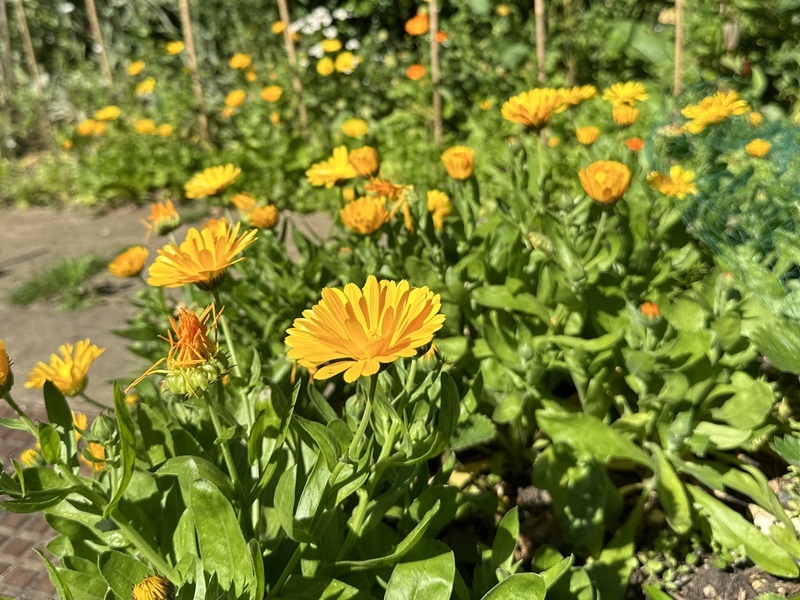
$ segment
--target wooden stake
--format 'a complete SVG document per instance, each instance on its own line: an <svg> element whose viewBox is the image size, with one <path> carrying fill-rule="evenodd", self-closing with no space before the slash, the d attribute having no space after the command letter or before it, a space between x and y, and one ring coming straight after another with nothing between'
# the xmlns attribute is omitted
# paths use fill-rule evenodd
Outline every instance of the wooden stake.
<svg viewBox="0 0 800 600"><path fill-rule="evenodd" d="M42 96L42 90L38 67L36 60L32 43L23 6L21 0L14 0L18 23L23 39L29 74L32 81L33 89L37 96Z"/></svg>
<svg viewBox="0 0 800 600"><path fill-rule="evenodd" d="M435 143L438 147L442 145L442 128L440 84L440 68L437 36L438 30L438 17L437 0L429 0L429 20L430 44L431 75L433 90L434 138Z"/></svg>
<svg viewBox="0 0 800 600"><path fill-rule="evenodd" d="M544 0L534 0L535 24L537 61L538 65L538 80L540 84L544 84L546 80L545 65L545 13Z"/></svg>
<svg viewBox="0 0 800 600"><path fill-rule="evenodd" d="M204 144L209 144L210 140L208 125L208 121L201 80L199 73L191 24L191 19L188 0L179 0L180 8L182 33L186 47L188 59L188 65L192 82L198 110L198 121L200 132L200 138Z"/></svg>
<svg viewBox="0 0 800 600"><path fill-rule="evenodd" d="M675 97L679 96L682 90L682 55L684 32L684 19L683 0L675 0L675 28L674 73L673 94Z"/></svg>
<svg viewBox="0 0 800 600"><path fill-rule="evenodd" d="M298 99L299 107L299 116L303 138L307 140L309 139L307 111L303 99L303 86L298 72L296 55L292 33L289 28L290 22L288 8L286 0L278 0L279 13L283 24L283 34L285 46L292 73L292 81L293 87Z"/></svg>
<svg viewBox="0 0 800 600"><path fill-rule="evenodd" d="M95 44L99 49L98 51L100 58L101 67L106 83L109 87L113 85L113 78L101 32L95 4L94 0L86 0L86 7L92 33L94 38Z"/></svg>
<svg viewBox="0 0 800 600"><path fill-rule="evenodd" d="M13 64L11 58L11 48L9 24L7 19L6 0L0 0L0 54L1 58L0 63L0 67L2 71L3 84L8 94L15 85L15 75L13 69Z"/></svg>

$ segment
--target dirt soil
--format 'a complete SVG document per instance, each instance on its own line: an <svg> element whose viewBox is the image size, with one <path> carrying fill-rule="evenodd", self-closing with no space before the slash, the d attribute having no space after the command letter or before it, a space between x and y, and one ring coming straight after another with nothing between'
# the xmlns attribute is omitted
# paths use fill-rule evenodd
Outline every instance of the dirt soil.
<svg viewBox="0 0 800 600"><path fill-rule="evenodd" d="M44 409L41 391L24 388L27 375L39 360L45 361L62 344L87 338L106 350L92 366L86 391L89 397L111 405L113 378L140 374L148 365L126 350L126 341L110 332L123 327L136 311L127 301L143 283L139 279L123 280L102 272L87 283L105 291L97 303L87 309L61 313L53 303L40 302L24 307L14 306L7 301L11 291L37 271L56 264L64 257L76 258L92 253L111 258L130 244L144 244L149 246L151 261L164 239L155 237L145 240L145 229L141 222L148 210L142 207L125 207L106 214L97 215L87 210L69 210L0 208L0 336L11 359L16 381L13 391L14 398L35 418L44 419ZM42 518L36 515L16 515L0 512L0 594L26 600L43 600L54 595L40 561L33 551L33 547L43 548L53 534ZM0 458L8 471L11 457L18 458L21 451L33 444L33 439L24 432L4 430L0 440ZM323 214L299 215L281 214L294 226L323 237L330 231L331 219ZM93 415L98 410L77 397L70 401L73 409ZM14 416L4 402L0 408L0 417ZM288 235L288 252L297 255ZM184 227L175 233L176 239L183 240Z"/></svg>

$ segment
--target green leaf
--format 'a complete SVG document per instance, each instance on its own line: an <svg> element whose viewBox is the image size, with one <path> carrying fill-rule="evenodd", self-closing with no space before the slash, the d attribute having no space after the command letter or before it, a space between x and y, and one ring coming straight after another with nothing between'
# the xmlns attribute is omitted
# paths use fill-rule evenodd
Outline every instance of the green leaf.
<svg viewBox="0 0 800 600"><path fill-rule="evenodd" d="M740 429L752 429L761 425L770 413L774 402L772 391L768 384L760 380L755 380L743 372L735 372L731 377L731 386L734 391L733 396L724 402L722 406L711 411L714 418L725 422L732 427Z"/></svg>
<svg viewBox="0 0 800 600"><path fill-rule="evenodd" d="M455 573L455 559L452 551L444 544L431 541L428 554L425 558L400 563L394 568L386 589L384 600L431 600L450 599L452 591Z"/></svg>
<svg viewBox="0 0 800 600"><path fill-rule="evenodd" d="M458 424L456 430L450 440L450 449L455 452L459 452L466 449L491 442L494 438L497 432L496 427L489 418L480 413L474 413L468 417L465 421Z"/></svg>
<svg viewBox="0 0 800 600"><path fill-rule="evenodd" d="M188 504L188 491L195 479L204 479L210 481L227 497L234 497L234 489L229 477L214 464L202 457L184 455L171 458L161 465L156 472L157 475L174 475L178 477L180 486L184 493L184 498Z"/></svg>
<svg viewBox="0 0 800 600"><path fill-rule="evenodd" d="M132 417L126 404L119 382L114 382L114 405L119 433L120 445L120 454L121 460L116 475L112 480L115 489L112 497L103 512L104 518L108 518L112 514L123 495L133 475L133 471L136 459L136 447L135 428Z"/></svg>
<svg viewBox="0 0 800 600"><path fill-rule="evenodd" d="M544 580L540 575L529 573L517 573L505 579L483 596L482 600L544 600L546 592L546 588Z"/></svg>
<svg viewBox="0 0 800 600"><path fill-rule="evenodd" d="M74 466L77 461L76 455L77 447L75 439L72 413L66 400L63 394L51 381L47 380L44 385L44 397L47 414L48 419L51 425L55 425L62 431L61 438L64 445L64 454L59 457L69 466ZM58 460L48 461L51 462L58 462Z"/></svg>
<svg viewBox="0 0 800 600"><path fill-rule="evenodd" d="M574 561L574 554L561 559L538 573L543 579L547 589L551 588L569 569Z"/></svg>
<svg viewBox="0 0 800 600"><path fill-rule="evenodd" d="M696 425L694 431L694 436L707 436L710 441L720 450L728 450L736 448L740 446L750 439L753 433L750 429L745 430L739 429L704 421Z"/></svg>
<svg viewBox="0 0 800 600"><path fill-rule="evenodd" d="M647 585L643 585L642 589L647 595L650 600L673 600L672 596L667 593L663 591L654 584Z"/></svg>
<svg viewBox="0 0 800 600"><path fill-rule="evenodd" d="M776 437L770 446L785 460L790 464L796 467L800 467L800 439L793 435L788 434L780 438Z"/></svg>
<svg viewBox="0 0 800 600"><path fill-rule="evenodd" d="M786 319L779 319L775 318L770 320L769 325L755 328L748 336L760 353L767 357L778 369L800 375L800 324Z"/></svg>
<svg viewBox="0 0 800 600"><path fill-rule="evenodd" d="M126 554L112 550L102 554L98 559L98 566L103 578L119 600L130 600L133 587L151 574L147 565Z"/></svg>
<svg viewBox="0 0 800 600"><path fill-rule="evenodd" d="M492 571L500 567L508 572L512 572L512 567L519 534L519 525L518 508L514 507L505 514L498 525L492 547L491 558Z"/></svg>
<svg viewBox="0 0 800 600"><path fill-rule="evenodd" d="M313 441L313 443L320 451L326 462L328 469L332 471L341 456L341 447L338 440L329 427L316 422L310 421L296 414L292 421L299 426L301 434L305 434L306 441Z"/></svg>
<svg viewBox="0 0 800 600"><path fill-rule="evenodd" d="M63 582L74 596L80 600L103 600L108 590L108 585L101 577L82 572L64 569L60 569L59 574Z"/></svg>
<svg viewBox="0 0 800 600"><path fill-rule="evenodd" d="M706 311L700 305L693 301L686 299L677 299L669 308L664 315L667 321L679 332L688 332L702 330L705 326Z"/></svg>
<svg viewBox="0 0 800 600"><path fill-rule="evenodd" d="M536 417L539 428L555 442L567 444L575 450L589 455L601 462L606 464L615 459L627 459L647 467L652 468L651 462L646 453L633 443L612 429L597 418L579 413L561 413L544 410L536 410Z"/></svg>
<svg viewBox="0 0 800 600"><path fill-rule="evenodd" d="M255 585L250 587L250 596L252 600L263 600L265 593L265 583L264 560L258 541L251 538L248 542L248 548L250 552L250 556L254 571Z"/></svg>
<svg viewBox="0 0 800 600"><path fill-rule="evenodd" d="M41 550L37 549L34 549L43 561L51 582L55 588L61 600L74 600L74 598L58 570L54 566Z"/></svg>
<svg viewBox="0 0 800 600"><path fill-rule="evenodd" d="M756 565L768 572L779 577L792 578L797 577L800 571L791 557L772 540L761 533L753 524L718 500L707 494L697 487L689 485L688 489L694 501L708 521L712 537L724 548L730 550L743 546L747 555Z"/></svg>
<svg viewBox="0 0 800 600"><path fill-rule="evenodd" d="M46 461L51 464L59 463L61 456L61 438L53 425L47 424L39 424L39 441L43 455Z"/></svg>
<svg viewBox="0 0 800 600"><path fill-rule="evenodd" d="M513 294L507 285L487 285L473 289L470 296L477 304L485 307L537 316L544 321L549 321L549 313L536 297L528 293Z"/></svg>
<svg viewBox="0 0 800 600"><path fill-rule="evenodd" d="M669 461L660 447L652 443L646 443L654 458L654 469L657 495L662 506L668 523L675 532L682 535L688 531L692 524L689 500L683 485Z"/></svg>
<svg viewBox="0 0 800 600"><path fill-rule="evenodd" d="M146 404L141 403L136 410L143 444L151 465L158 466L167 460L168 456L175 454L172 436L166 423L162 417Z"/></svg>
<svg viewBox="0 0 800 600"><path fill-rule="evenodd" d="M320 577L305 577L297 575L291 575L284 587L276 597L276 600L373 600L373 598L346 583L335 579Z"/></svg>
<svg viewBox="0 0 800 600"><path fill-rule="evenodd" d="M215 575L221 586L227 590L232 582L237 595L247 588L255 585L253 567L250 560L244 558L250 556L250 551L244 538L233 508L227 499L214 484L207 480L200 479L193 482L190 490L188 506L193 515L201 557L205 571L210 575Z"/></svg>

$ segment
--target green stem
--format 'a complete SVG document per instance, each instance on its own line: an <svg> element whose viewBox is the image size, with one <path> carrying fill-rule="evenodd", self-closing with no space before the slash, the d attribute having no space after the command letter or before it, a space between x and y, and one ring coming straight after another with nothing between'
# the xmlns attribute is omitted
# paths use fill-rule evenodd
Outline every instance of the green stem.
<svg viewBox="0 0 800 600"><path fill-rule="evenodd" d="M11 395L10 391L7 391L3 396L6 401L23 421L31 434L38 437L38 429L32 421L22 409L14 400Z"/></svg>
<svg viewBox="0 0 800 600"><path fill-rule="evenodd" d="M220 445L223 455L224 460L228 469L235 487L239 490L242 498L245 498L244 490L229 447L227 439L221 441ZM207 391L202 394L207 406L216 433L218 438L222 437L223 433L223 429L215 408L212 404ZM223 393L222 381L218 379L216 383L216 389L218 401L221 401Z"/></svg>
<svg viewBox="0 0 800 600"><path fill-rule="evenodd" d="M583 260L591 260L595 253L600 242L600 240L606 228L608 211L603 208L600 219L593 238L589 248Z"/></svg>
<svg viewBox="0 0 800 600"><path fill-rule="evenodd" d="M266 598L272 598L281 590L291 573L297 565L303 552L308 544L305 543L300 543L295 550L286 566L274 586L270 590Z"/></svg>
<svg viewBox="0 0 800 600"><path fill-rule="evenodd" d="M370 387L364 412L360 423L355 435L352 440L348 450L348 457L355 462L358 460L365 432L371 416L372 406L376 392L378 377L378 372L371 377Z"/></svg>
<svg viewBox="0 0 800 600"><path fill-rule="evenodd" d="M226 316L220 315L218 321L222 329L224 339L229 350L233 364L233 369L234 373L237 377L241 377L242 375L231 333L229 327ZM212 293L216 304L218 308L222 307L218 290L214 290Z"/></svg>
<svg viewBox="0 0 800 600"><path fill-rule="evenodd" d="M359 503L353 516L353 525L349 530L345 540L342 545L337 555L336 562L342 561L358 536L363 525L366 516L366 512L369 502L369 495L363 488L356 491L359 496Z"/></svg>
<svg viewBox="0 0 800 600"><path fill-rule="evenodd" d="M109 406L105 404L95 400L90 397L84 392L80 392L80 396L89 403L100 409L112 411L113 413L113 407Z"/></svg>

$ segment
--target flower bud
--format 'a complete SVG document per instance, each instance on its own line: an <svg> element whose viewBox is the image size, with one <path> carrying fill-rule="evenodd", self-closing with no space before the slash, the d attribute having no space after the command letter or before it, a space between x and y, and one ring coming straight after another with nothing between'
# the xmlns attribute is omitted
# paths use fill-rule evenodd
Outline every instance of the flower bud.
<svg viewBox="0 0 800 600"><path fill-rule="evenodd" d="M740 27L738 23L739 22L729 21L723 25L722 31L726 49L728 52L732 52L738 47L740 38Z"/></svg>

